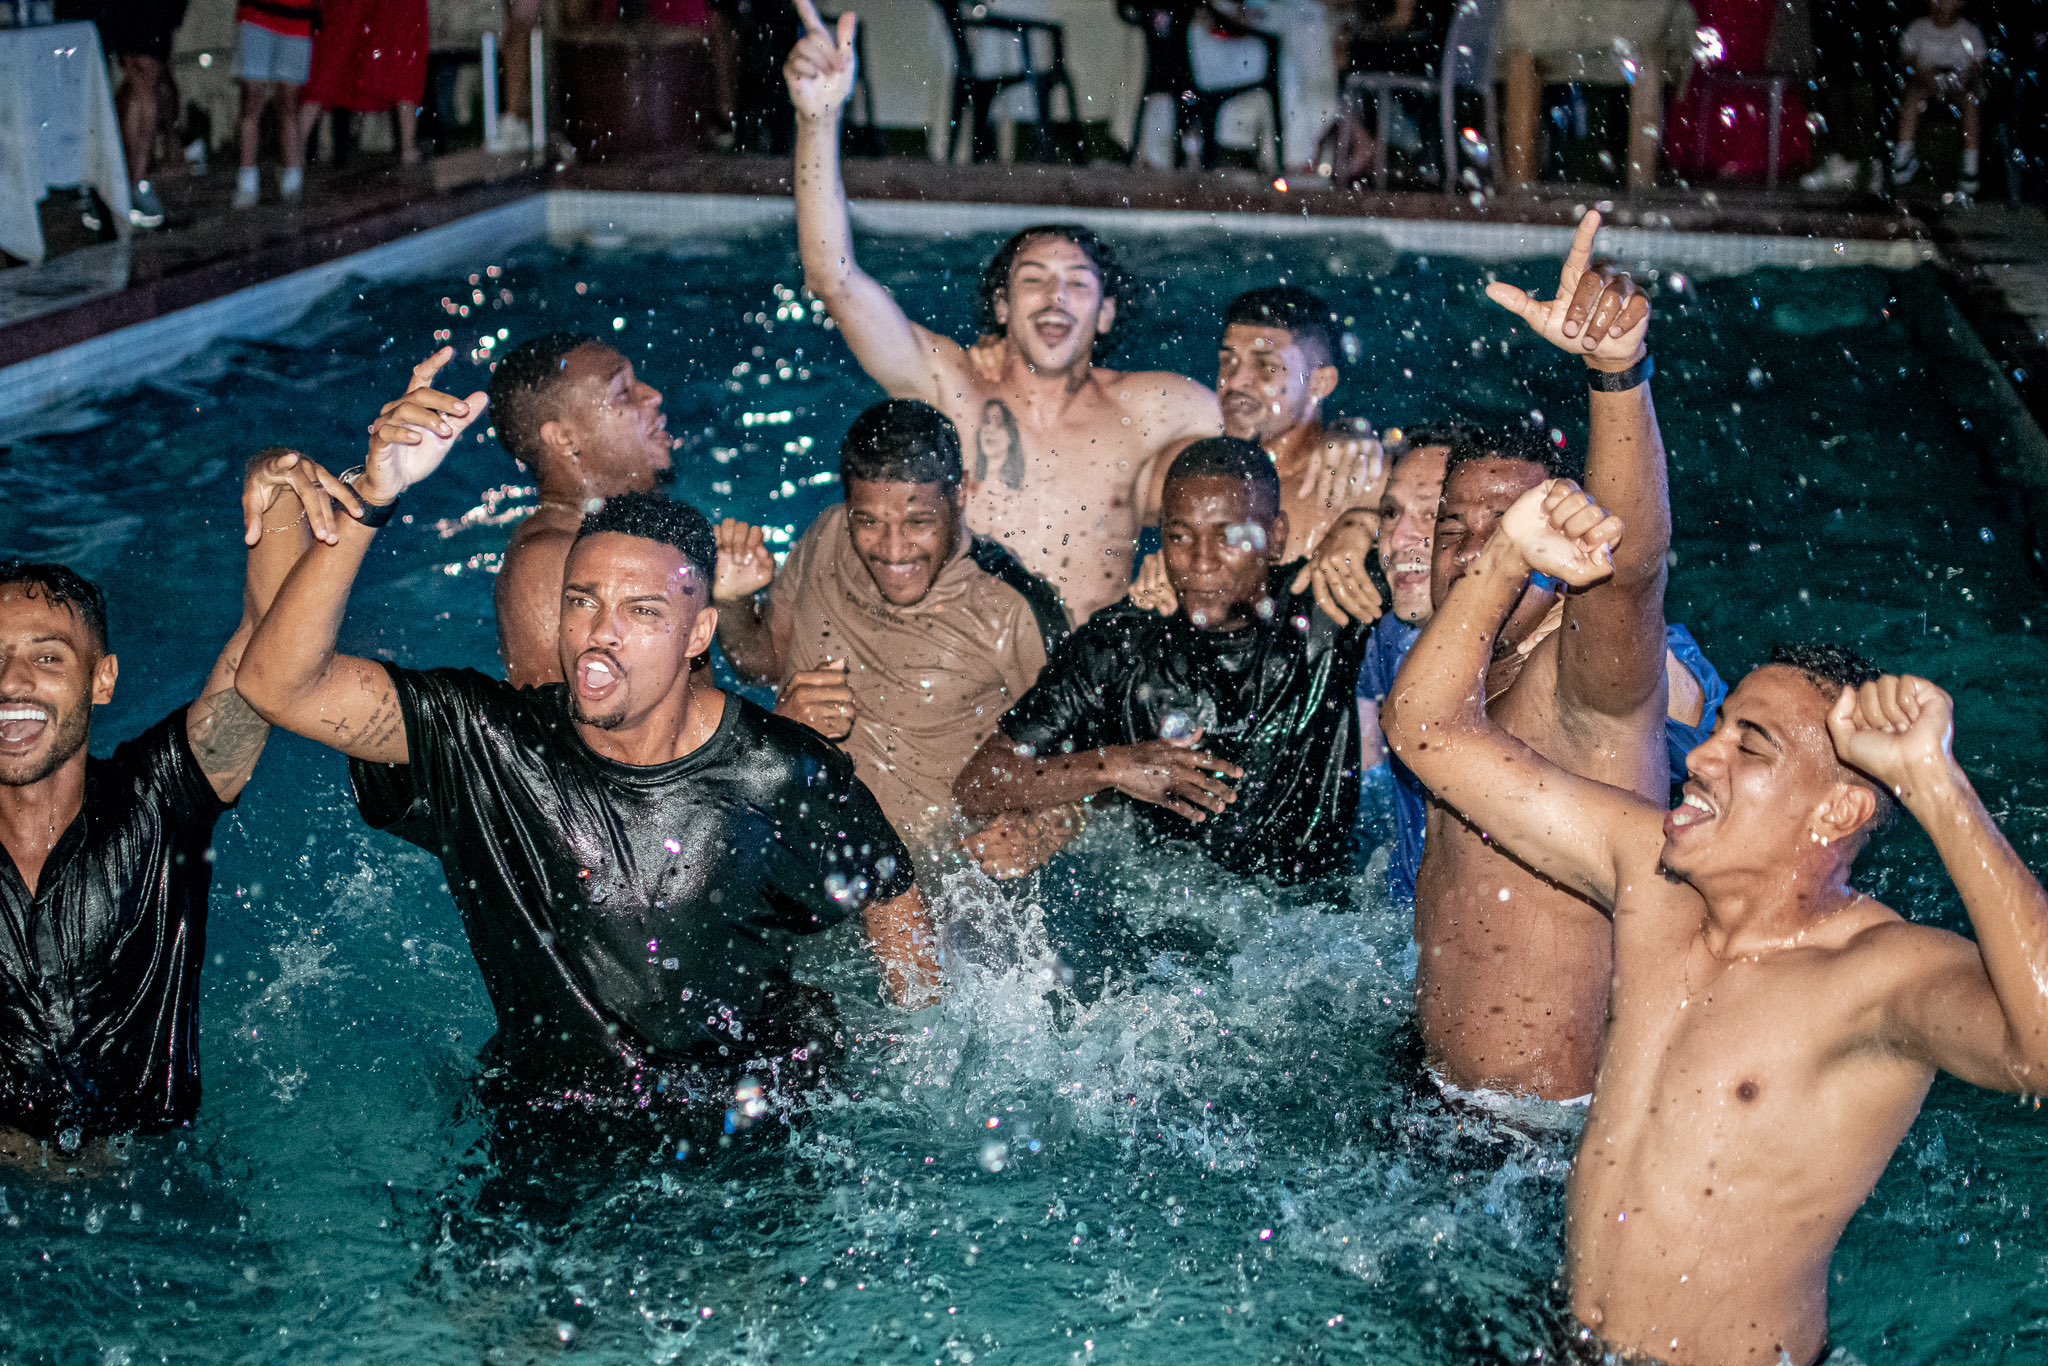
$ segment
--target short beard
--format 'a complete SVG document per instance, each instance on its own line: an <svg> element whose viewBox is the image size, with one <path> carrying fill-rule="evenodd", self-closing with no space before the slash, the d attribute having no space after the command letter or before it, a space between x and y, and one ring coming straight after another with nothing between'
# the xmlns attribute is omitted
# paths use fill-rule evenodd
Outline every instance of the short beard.
<svg viewBox="0 0 2048 1366"><path fill-rule="evenodd" d="M577 724L604 731L616 730L622 726L626 718L623 713L615 713L602 716L592 716L586 713L579 704L572 703L572 716Z"/></svg>
<svg viewBox="0 0 2048 1366"><path fill-rule="evenodd" d="M42 782L72 759L88 742L93 709L89 703L80 710L60 717L53 745L42 761L22 777L0 766L0 786L27 787Z"/></svg>

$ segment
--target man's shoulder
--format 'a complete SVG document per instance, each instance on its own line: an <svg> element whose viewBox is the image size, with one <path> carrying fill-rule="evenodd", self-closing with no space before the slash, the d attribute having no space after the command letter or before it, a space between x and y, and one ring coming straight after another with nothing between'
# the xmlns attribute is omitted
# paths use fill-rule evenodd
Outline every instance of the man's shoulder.
<svg viewBox="0 0 2048 1366"><path fill-rule="evenodd" d="M726 707L736 710L730 720L735 751L734 757L749 772L772 787L813 785L821 778L851 773L854 763L842 750L808 727L730 692L726 694Z"/></svg>

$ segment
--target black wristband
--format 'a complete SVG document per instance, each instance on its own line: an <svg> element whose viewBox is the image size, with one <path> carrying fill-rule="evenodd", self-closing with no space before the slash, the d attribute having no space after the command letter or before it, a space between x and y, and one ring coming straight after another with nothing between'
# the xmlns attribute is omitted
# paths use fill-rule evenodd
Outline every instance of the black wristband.
<svg viewBox="0 0 2048 1366"><path fill-rule="evenodd" d="M1647 352L1642 359L1624 371L1610 373L1594 369L1588 370L1588 381L1591 389L1598 392L1617 393L1626 392L1639 387L1651 379L1655 370L1653 357Z"/></svg>
<svg viewBox="0 0 2048 1366"><path fill-rule="evenodd" d="M362 508L361 514L350 514L360 525L373 530L381 528L392 519L401 500L397 498L386 504L373 504L363 499L358 492L357 499ZM343 473L340 477L342 482L353 491L365 468L358 466Z"/></svg>

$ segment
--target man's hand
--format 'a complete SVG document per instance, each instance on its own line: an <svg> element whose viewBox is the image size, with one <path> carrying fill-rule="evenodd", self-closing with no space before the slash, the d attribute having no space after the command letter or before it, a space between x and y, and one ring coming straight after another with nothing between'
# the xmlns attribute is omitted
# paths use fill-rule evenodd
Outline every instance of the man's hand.
<svg viewBox="0 0 2048 1366"><path fill-rule="evenodd" d="M775 710L778 714L797 721L830 740L842 740L850 734L856 713L854 698L847 683L847 661L829 661L824 669L797 673L783 690Z"/></svg>
<svg viewBox="0 0 2048 1366"><path fill-rule="evenodd" d="M1589 211L1581 221L1561 273L1555 297L1541 302L1514 286L1499 282L1487 285L1487 298L1520 317L1538 335L1567 352L1581 355L1592 368L1610 371L1626 370L1647 354L1647 333L1650 316L1650 303L1627 274L1606 265L1591 264L1591 254L1601 221L1598 211Z"/></svg>
<svg viewBox="0 0 2048 1366"><path fill-rule="evenodd" d="M763 529L729 518L718 526L715 535L718 558L712 594L714 602L725 604L747 600L772 584L776 573L773 558L767 549Z"/></svg>
<svg viewBox="0 0 2048 1366"><path fill-rule="evenodd" d="M381 506L396 500L404 491L437 470L458 438L481 416L489 398L481 390L462 400L432 388L433 380L454 355L453 347L444 347L415 367L405 396L386 405L369 429L372 439L364 471L354 490L364 502Z"/></svg>
<svg viewBox="0 0 2048 1366"><path fill-rule="evenodd" d="M1385 455L1381 442L1368 423L1354 418L1345 429L1329 430L1317 459L1309 463L1298 491L1300 498L1311 508L1340 511L1357 507L1360 497L1371 491L1377 476L1385 471Z"/></svg>
<svg viewBox="0 0 2048 1366"><path fill-rule="evenodd" d="M1593 501L1576 483L1567 479L1551 479L1521 495L1503 518L1500 530L1531 569L1552 576L1576 588L1585 588L1612 574L1612 548L1619 543L1623 530L1621 520Z"/></svg>
<svg viewBox="0 0 2048 1366"><path fill-rule="evenodd" d="M1196 749L1199 733L1187 741L1154 741L1138 745L1115 747L1104 753L1111 762L1112 785L1127 796L1167 809L1198 824L1213 814L1222 814L1237 798L1233 783L1245 775L1239 766Z"/></svg>
<svg viewBox="0 0 2048 1366"><path fill-rule="evenodd" d="M835 119L851 93L855 77L854 36L858 20L852 11L839 15L836 35L826 28L813 0L794 0L806 31L785 62L784 73L793 106L801 119L816 120Z"/></svg>
<svg viewBox="0 0 2048 1366"><path fill-rule="evenodd" d="M1075 838L1081 828L1073 807L1062 807L1040 812L1006 812L960 841L959 847L968 854L983 872L997 881L1018 879L1036 871Z"/></svg>
<svg viewBox="0 0 2048 1366"><path fill-rule="evenodd" d="M1844 688L1828 719L1829 732L1840 760L1889 787L1903 802L1919 789L1948 774L1952 767L1953 711L1951 696L1932 683L1920 677L1885 675L1856 689Z"/></svg>
<svg viewBox="0 0 2048 1366"><path fill-rule="evenodd" d="M1378 531L1378 515L1356 509L1341 519L1331 530L1292 583L1290 591L1298 593L1312 589L1317 605L1340 626L1377 621L1384 609L1383 600L1367 569Z"/></svg>
<svg viewBox="0 0 2048 1366"><path fill-rule="evenodd" d="M1145 557L1127 595L1130 601L1140 607L1163 616L1172 616L1177 610L1177 597L1166 574L1162 553L1155 552Z"/></svg>
<svg viewBox="0 0 2048 1366"><path fill-rule="evenodd" d="M247 466L242 502L245 521L245 543L254 548L263 537L265 516L287 490L296 496L313 537L332 545L339 540L333 504L339 502L349 515L360 515L363 507L350 489L320 465L298 452L275 446L255 454Z"/></svg>

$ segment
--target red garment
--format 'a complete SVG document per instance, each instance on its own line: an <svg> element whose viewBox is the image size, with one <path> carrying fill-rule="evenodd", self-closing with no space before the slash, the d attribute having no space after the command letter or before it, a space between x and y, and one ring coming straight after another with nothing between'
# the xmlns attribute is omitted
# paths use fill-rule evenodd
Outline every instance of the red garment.
<svg viewBox="0 0 2048 1366"><path fill-rule="evenodd" d="M315 38L311 78L302 95L306 103L364 113L377 112L405 103L418 104L424 96L430 36L427 0L322 0L321 26Z"/></svg>
<svg viewBox="0 0 2048 1366"><path fill-rule="evenodd" d="M309 38L313 35L317 10L316 0L242 0L237 9L237 22L249 24L283 36Z"/></svg>

